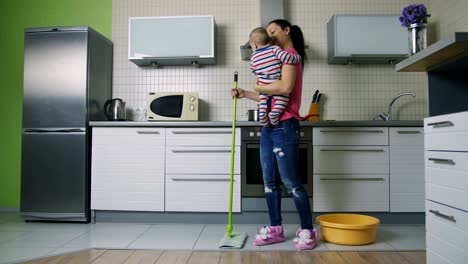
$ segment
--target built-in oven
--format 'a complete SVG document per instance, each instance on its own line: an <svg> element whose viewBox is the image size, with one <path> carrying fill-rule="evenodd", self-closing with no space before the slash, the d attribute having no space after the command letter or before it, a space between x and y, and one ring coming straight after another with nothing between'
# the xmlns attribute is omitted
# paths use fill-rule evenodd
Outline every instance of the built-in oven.
<svg viewBox="0 0 468 264"><path fill-rule="evenodd" d="M241 176L242 184L241 193L243 197L264 197L264 192L263 178L260 160L260 143L261 127L241 127ZM312 176L313 161L312 157L313 153L312 144L312 127L300 127L299 153L298 158L299 173L302 183L311 198L313 189ZM285 190L282 186L284 196L288 196Z"/></svg>

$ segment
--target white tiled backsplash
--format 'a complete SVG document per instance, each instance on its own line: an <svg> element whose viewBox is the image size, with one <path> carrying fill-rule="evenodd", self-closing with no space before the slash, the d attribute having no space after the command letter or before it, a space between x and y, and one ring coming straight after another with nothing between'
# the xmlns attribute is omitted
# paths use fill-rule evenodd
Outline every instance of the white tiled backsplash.
<svg viewBox="0 0 468 264"><path fill-rule="evenodd" d="M195 91L199 93L201 102L200 113L200 120L214 120L218 121L231 120L233 110L230 89L233 85L233 72L239 71L239 87L251 89L255 78L249 69L249 62L241 60L239 47L245 43L251 30L259 25L257 0L200 0L196 1L178 0L113 0L112 31L112 39L114 43L113 96L123 98L129 108L144 107L147 93L155 91ZM403 7L412 1L388 0L285 0L285 18L302 28L308 49L309 62L305 69L304 74L301 114L306 115L314 91L318 89L323 93L321 111L321 119L330 120L358 120L371 119L381 112L386 111L388 104L394 95L403 92L414 92L418 97L403 97L396 102L393 114L395 118L406 120L420 119L427 116L427 78L425 73L396 73L393 65L327 65L327 52L326 24L333 14L398 14ZM140 16L176 16L179 15L214 15L217 27L217 64L194 68L190 66L164 66L160 68L138 67L127 59L128 18ZM443 5L434 0L418 1L427 5L430 13L444 15L437 20L445 28L439 28L435 38L455 29L459 30L467 28L467 20L459 10L457 18L448 13L448 6L456 10L453 4L466 6L466 0L447 0ZM252 100L238 100L237 120L246 120L246 111L256 105ZM431 12L431 3L438 9ZM449 23L445 24L439 21L443 19ZM446 3L453 2L451 6Z"/></svg>

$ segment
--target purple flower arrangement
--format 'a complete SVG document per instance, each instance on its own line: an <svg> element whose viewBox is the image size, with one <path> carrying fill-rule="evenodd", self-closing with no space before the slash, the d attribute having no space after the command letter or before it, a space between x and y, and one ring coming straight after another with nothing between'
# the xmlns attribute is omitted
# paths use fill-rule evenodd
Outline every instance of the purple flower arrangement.
<svg viewBox="0 0 468 264"><path fill-rule="evenodd" d="M399 20L402 26L407 27L408 27L412 24L419 23L427 23L427 18L431 16L427 12L426 7L422 4L412 4L403 8L400 15Z"/></svg>

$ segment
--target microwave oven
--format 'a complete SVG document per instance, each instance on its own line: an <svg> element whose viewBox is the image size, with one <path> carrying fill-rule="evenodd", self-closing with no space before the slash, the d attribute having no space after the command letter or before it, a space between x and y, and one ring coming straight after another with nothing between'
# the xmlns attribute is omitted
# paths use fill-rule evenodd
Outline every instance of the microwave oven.
<svg viewBox="0 0 468 264"><path fill-rule="evenodd" d="M199 98L197 92L151 92L147 98L147 121L194 121L198 120Z"/></svg>

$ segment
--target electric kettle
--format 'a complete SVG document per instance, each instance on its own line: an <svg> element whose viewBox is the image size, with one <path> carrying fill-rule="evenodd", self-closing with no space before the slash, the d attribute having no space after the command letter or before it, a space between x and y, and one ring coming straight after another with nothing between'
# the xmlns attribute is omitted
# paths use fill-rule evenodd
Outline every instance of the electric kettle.
<svg viewBox="0 0 468 264"><path fill-rule="evenodd" d="M126 119L126 113L125 104L126 104L123 100L119 98L114 98L116 99L110 99L105 102L104 107L104 113L109 121L125 121Z"/></svg>

